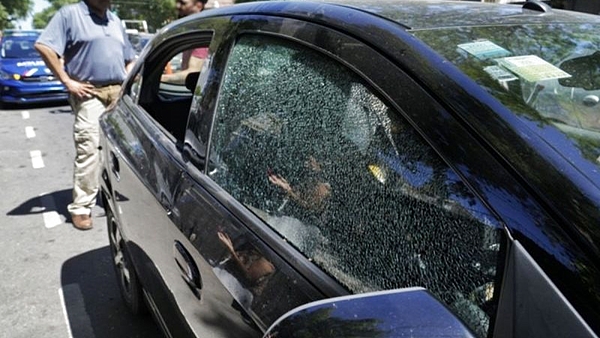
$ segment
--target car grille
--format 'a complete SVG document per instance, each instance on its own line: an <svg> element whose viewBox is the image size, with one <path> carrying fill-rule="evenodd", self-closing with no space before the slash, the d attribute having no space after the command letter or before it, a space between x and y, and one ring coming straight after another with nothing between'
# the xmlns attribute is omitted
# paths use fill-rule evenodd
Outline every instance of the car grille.
<svg viewBox="0 0 600 338"><path fill-rule="evenodd" d="M49 82L57 80L57 78L51 75L47 75L43 76L27 77L23 77L22 76L21 81L26 82Z"/></svg>

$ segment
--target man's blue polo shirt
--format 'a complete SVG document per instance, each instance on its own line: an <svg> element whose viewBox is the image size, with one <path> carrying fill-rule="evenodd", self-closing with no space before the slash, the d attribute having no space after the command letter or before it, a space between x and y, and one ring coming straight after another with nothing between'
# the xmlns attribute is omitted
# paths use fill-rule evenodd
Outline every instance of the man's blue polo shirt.
<svg viewBox="0 0 600 338"><path fill-rule="evenodd" d="M64 58L66 70L70 77L81 82L87 82L98 85L121 83L126 76L125 64L135 58L135 52L130 43L119 18L108 10L105 18L101 18L89 9L85 1L75 4L64 6L56 13L40 36L37 41L53 49L56 53Z"/></svg>

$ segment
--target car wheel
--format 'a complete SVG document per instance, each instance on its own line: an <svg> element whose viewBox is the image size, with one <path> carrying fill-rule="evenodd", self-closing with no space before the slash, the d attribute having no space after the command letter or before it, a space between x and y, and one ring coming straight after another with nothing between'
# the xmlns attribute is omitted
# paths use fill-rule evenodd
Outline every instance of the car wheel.
<svg viewBox="0 0 600 338"><path fill-rule="evenodd" d="M112 259L121 295L124 301L133 314L144 314L147 310L143 295L143 291L137 275L133 266L131 258L125 246L125 242L122 237L116 220L109 207L106 210L108 232Z"/></svg>

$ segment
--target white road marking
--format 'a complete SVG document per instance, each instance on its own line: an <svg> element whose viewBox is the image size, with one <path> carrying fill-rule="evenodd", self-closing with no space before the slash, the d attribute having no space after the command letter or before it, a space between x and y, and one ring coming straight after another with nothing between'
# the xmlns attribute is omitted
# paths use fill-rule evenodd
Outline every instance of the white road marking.
<svg viewBox="0 0 600 338"><path fill-rule="evenodd" d="M29 138L34 138L36 136L34 128L31 126L26 126L25 129L26 137Z"/></svg>
<svg viewBox="0 0 600 338"><path fill-rule="evenodd" d="M42 154L41 151L37 150L32 150L34 151L30 151L30 155L32 163L33 168L36 169L42 168L45 166L42 158Z"/></svg>
<svg viewBox="0 0 600 338"><path fill-rule="evenodd" d="M49 229L57 226L63 223L63 221L57 211L56 204L53 197L47 194L41 194L40 197L41 202L42 210L49 210L42 213L45 227Z"/></svg>
<svg viewBox="0 0 600 338"><path fill-rule="evenodd" d="M22 114L22 118L25 119L29 119L30 115L28 111L22 111L21 114Z"/></svg>
<svg viewBox="0 0 600 338"><path fill-rule="evenodd" d="M65 321L67 327L68 335L69 338L73 338L72 331L71 329L67 311L64 297L62 287L58 289L59 297L61 301L61 304Z"/></svg>

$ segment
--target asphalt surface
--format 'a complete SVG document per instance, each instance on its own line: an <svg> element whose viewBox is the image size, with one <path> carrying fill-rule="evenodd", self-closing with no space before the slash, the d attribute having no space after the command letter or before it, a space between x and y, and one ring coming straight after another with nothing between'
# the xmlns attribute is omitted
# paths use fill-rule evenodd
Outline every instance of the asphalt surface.
<svg viewBox="0 0 600 338"><path fill-rule="evenodd" d="M71 200L73 147L72 134L73 115L70 107L62 104L52 106L34 105L13 107L0 109L0 338L20 337L71 338L161 337L158 328L149 315L138 317L131 315L121 300L111 261L103 208L96 206L93 218L94 228L86 232L73 228L66 206Z"/></svg>

